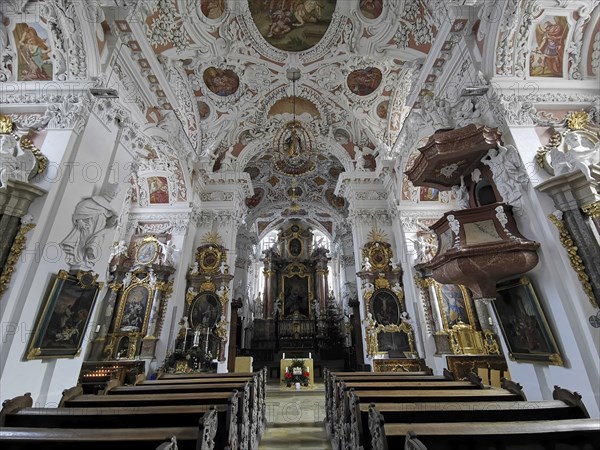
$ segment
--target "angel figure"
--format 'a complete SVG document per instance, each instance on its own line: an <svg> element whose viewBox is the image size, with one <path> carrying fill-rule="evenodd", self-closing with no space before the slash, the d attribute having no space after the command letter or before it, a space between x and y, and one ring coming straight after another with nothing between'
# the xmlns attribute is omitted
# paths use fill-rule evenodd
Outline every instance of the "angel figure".
<svg viewBox="0 0 600 450"><path fill-rule="evenodd" d="M195 275L199 273L199 266L198 262L194 262L194 263L190 269L190 274Z"/></svg>
<svg viewBox="0 0 600 450"><path fill-rule="evenodd" d="M131 284L132 280L132 276L133 276L131 272L127 272L124 277L122 281L123 287L123 289L126 289Z"/></svg>
<svg viewBox="0 0 600 450"><path fill-rule="evenodd" d="M372 267L372 266L368 257L365 257L364 260L362 269L365 271L371 271Z"/></svg>
<svg viewBox="0 0 600 450"><path fill-rule="evenodd" d="M150 270L148 274L148 283L150 287L154 288L156 285L157 281L157 277L156 273L152 270Z"/></svg>

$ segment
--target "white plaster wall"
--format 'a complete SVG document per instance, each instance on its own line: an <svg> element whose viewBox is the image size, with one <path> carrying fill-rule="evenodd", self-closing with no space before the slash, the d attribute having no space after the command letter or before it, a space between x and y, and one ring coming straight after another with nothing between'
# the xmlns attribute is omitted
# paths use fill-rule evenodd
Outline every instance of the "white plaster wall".
<svg viewBox="0 0 600 450"><path fill-rule="evenodd" d="M38 313L44 301L47 288L52 276L60 269L68 269L58 245L72 229L72 214L77 203L84 198L97 194L105 178L106 169L112 161L116 131L105 128L95 116L90 116L86 128L79 137L69 130L49 130L41 150L55 166L62 169L61 176L49 176L40 186L49 190L48 195L34 202L30 210L38 225L28 240L27 248L17 266L14 280L3 301L2 323L17 324L17 329L2 329L2 376L0 382L2 399L11 398L30 391L37 406L58 404L63 390L76 384L83 356L71 359L60 358L28 361L25 357ZM108 230L105 236L101 256L94 269L100 276L100 282L105 278L107 258L111 244ZM115 210L119 211L125 194L124 188L112 203ZM81 355L85 356L89 333L89 327L82 345ZM71 172L65 170L69 162L76 160L79 165L73 166Z"/></svg>
<svg viewBox="0 0 600 450"><path fill-rule="evenodd" d="M532 188L548 176L535 169L534 160L536 150L542 146L533 127L513 127L511 131L512 139L529 171L532 182L524 197L525 212L523 216L515 218L520 230L525 237L540 242L541 246L538 252L540 260L536 268L527 274L531 279L551 329L556 339L565 363L564 367L559 366L508 361L512 379L522 384L529 400L552 399L552 391L555 385L580 393L589 412L594 417L600 416L600 329L591 327L588 320L589 316L596 313L583 291L575 273L571 267L565 250L560 243L557 230L547 217L555 208L550 197ZM504 352L508 352L503 339Z"/></svg>

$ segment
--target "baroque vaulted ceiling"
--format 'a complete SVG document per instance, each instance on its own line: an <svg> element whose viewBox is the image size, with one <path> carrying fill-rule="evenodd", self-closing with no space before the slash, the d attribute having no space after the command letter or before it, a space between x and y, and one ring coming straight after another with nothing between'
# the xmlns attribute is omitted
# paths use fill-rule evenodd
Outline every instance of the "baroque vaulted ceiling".
<svg viewBox="0 0 600 450"><path fill-rule="evenodd" d="M375 156L382 151L389 151L409 110L407 106L414 82L440 29L434 27L435 15L445 11L432 11L427 2L366 0L356 2L333 0L246 0L231 2L220 0L183 1L159 0L155 2L140 2L134 13L120 14L117 8L107 22L131 51L147 81L146 97L137 97L140 108L156 103L161 110L175 109L198 155L209 162L212 170L239 169L250 172L256 195L247 201L251 219L263 222L261 229L281 218L304 216L331 232L331 224L347 214L345 200L334 196L333 192L340 172L353 169L357 149L364 157L364 168L375 169ZM286 208L290 201L286 194L293 178L273 172L272 151L274 135L293 117L293 112L314 138L318 153L316 170L297 180L300 208ZM294 90L285 72L292 68L301 72Z"/></svg>
<svg viewBox="0 0 600 450"><path fill-rule="evenodd" d="M18 51L15 38L29 28L30 19L17 12L27 10L41 18L37 32L54 44L51 79L67 81L91 79L101 86L117 86L121 100L139 123L150 122L171 136L164 146L178 153L180 173L186 165L193 181L210 172L247 171L255 192L246 199L250 222L262 233L290 217L300 217L329 232L349 213L346 199L335 196L334 189L342 171L378 169L386 157L406 163L418 140L438 129L491 118L493 122L538 123L552 119L555 111L571 109L571 104L594 101L588 92L596 92L599 69L600 9L593 0L153 0L91 0L82 4L65 0L43 2L8 0L10 20L0 20L0 43L8 53L0 63L0 79L21 81L50 79L50 74L15 72ZM295 117L314 140L317 155L315 169L297 178L283 174L274 167L274 144L278 132ZM545 64L544 36L561 30L562 66ZM473 100L462 98L458 88L486 84L492 78L510 92L505 95L489 83L490 95ZM536 85L535 98L524 98L514 80ZM142 167L148 159L155 166L165 159L142 156ZM171 189L169 199L188 201ZM293 85L288 75L292 71L300 74ZM563 81L560 94L556 92L556 80ZM396 174L407 168L398 162Z"/></svg>

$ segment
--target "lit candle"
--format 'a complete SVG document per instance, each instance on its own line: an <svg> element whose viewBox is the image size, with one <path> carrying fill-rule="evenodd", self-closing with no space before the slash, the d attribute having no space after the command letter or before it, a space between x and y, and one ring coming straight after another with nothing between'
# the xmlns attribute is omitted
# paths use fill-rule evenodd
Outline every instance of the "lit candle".
<svg viewBox="0 0 600 450"><path fill-rule="evenodd" d="M310 351L309 354L309 359L313 358L312 357Z"/></svg>
<svg viewBox="0 0 600 450"><path fill-rule="evenodd" d="M488 321L489 325L493 325L493 321L491 317L488 317Z"/></svg>
<svg viewBox="0 0 600 450"><path fill-rule="evenodd" d="M285 359L285 353L283 353L283 359Z"/></svg>

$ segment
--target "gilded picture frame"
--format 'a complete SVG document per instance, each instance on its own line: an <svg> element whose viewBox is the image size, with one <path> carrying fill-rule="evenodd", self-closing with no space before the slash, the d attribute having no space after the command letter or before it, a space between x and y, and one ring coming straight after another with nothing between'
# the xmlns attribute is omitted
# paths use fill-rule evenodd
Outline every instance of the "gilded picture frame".
<svg viewBox="0 0 600 450"><path fill-rule="evenodd" d="M124 290L119 302L117 315L114 328L115 332L146 333L154 294L153 288L148 283L133 283Z"/></svg>
<svg viewBox="0 0 600 450"><path fill-rule="evenodd" d="M208 328L214 327L224 313L224 307L218 296L214 292L204 291L196 295L190 303L188 309L187 314L191 328L195 329Z"/></svg>
<svg viewBox="0 0 600 450"><path fill-rule="evenodd" d="M444 329L447 333L460 321L475 328L475 315L473 309L473 305L471 297L466 287L461 285L445 284L436 283L435 286L437 299Z"/></svg>
<svg viewBox="0 0 600 450"><path fill-rule="evenodd" d="M378 289L373 294L368 301L369 308L367 312L371 312L373 318L377 323L385 326L388 325L397 325L401 323L401 315L404 310L402 302L395 293L388 289Z"/></svg>
<svg viewBox="0 0 600 450"><path fill-rule="evenodd" d="M135 258L136 264L145 265L149 265L154 263L157 259L159 255L160 249L160 244L156 237L152 236L145 236L142 240L137 247Z"/></svg>
<svg viewBox="0 0 600 450"><path fill-rule="evenodd" d="M279 295L282 300L281 308L283 317L290 317L296 309L302 316L310 317L312 312L312 302L314 297L313 290L313 279L311 275L303 264L293 263L287 266L280 278L280 290ZM306 302L303 301L303 292L306 292Z"/></svg>
<svg viewBox="0 0 600 450"><path fill-rule="evenodd" d="M512 360L539 363L545 363L562 366L563 362L559 348L544 313L533 286L527 276L497 284L497 296L493 306L500 325L501 330L508 348L509 356Z"/></svg>
<svg viewBox="0 0 600 450"><path fill-rule="evenodd" d="M79 272L75 275L61 269L53 280L49 294L43 302L26 355L27 359L62 358L73 358L80 355L83 340L100 290L104 284L96 281L98 275L91 272Z"/></svg>

